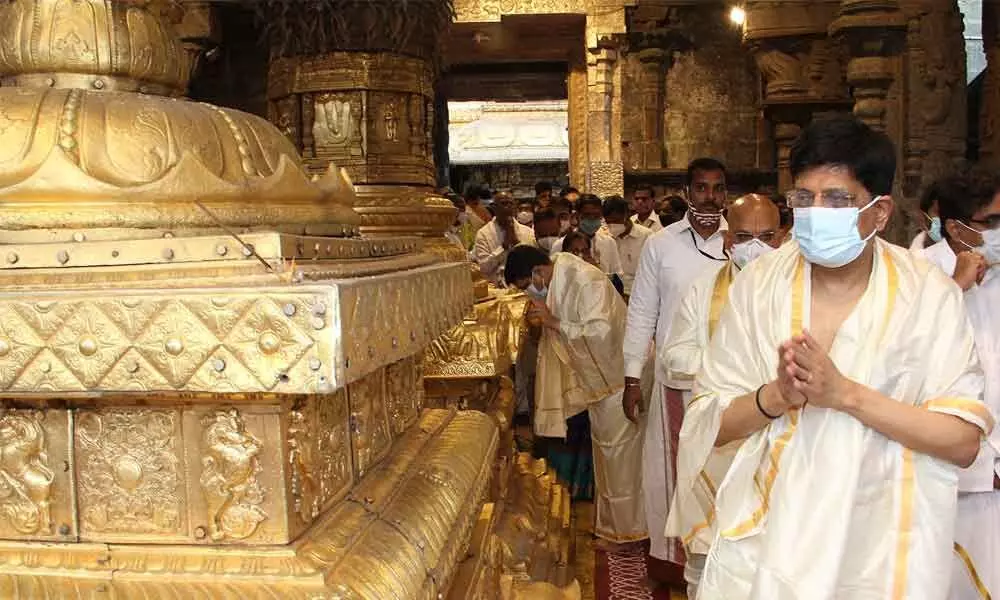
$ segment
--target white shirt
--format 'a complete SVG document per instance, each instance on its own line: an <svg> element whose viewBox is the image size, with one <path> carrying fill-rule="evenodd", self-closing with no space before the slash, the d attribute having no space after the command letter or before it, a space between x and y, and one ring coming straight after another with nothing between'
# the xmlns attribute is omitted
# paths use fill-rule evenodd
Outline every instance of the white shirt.
<svg viewBox="0 0 1000 600"><path fill-rule="evenodd" d="M644 245L629 301L626 335L624 347L626 377L640 378L654 337L656 349L661 348L669 333L674 313L695 278L726 260L723 250L723 235L728 226L724 218L717 231L708 240L702 240L693 228L686 213L684 218L649 237ZM660 365L656 367L656 381L666 381L666 375Z"/></svg>
<svg viewBox="0 0 1000 600"><path fill-rule="evenodd" d="M613 238L606 233L599 230L593 238L592 251L594 258L598 263L603 272L608 275L617 275L624 280L624 274L622 264L618 250L618 246ZM564 237L561 237L554 242L550 252L550 256L554 257L557 253L562 252Z"/></svg>
<svg viewBox="0 0 1000 600"><path fill-rule="evenodd" d="M964 293L966 308L973 328L977 351L985 377L984 401L995 417L1000 416L1000 320L997 316L996 307L1000 306L1000 270L995 268L988 271L982 283L974 286ZM984 441L976 461L969 467L959 471L959 492L993 492L993 473L1000 474L1000 427L995 427L989 438ZM917 252L940 269L952 278L957 265L957 256L945 239Z"/></svg>
<svg viewBox="0 0 1000 600"><path fill-rule="evenodd" d="M648 237L654 232L641 224L633 224L630 232L623 237L614 237L605 229L605 233L616 242L622 269L622 278L625 294L630 296L638 266L642 249Z"/></svg>
<svg viewBox="0 0 1000 600"><path fill-rule="evenodd" d="M503 248L504 232L495 219L479 229L476 234L473 255L484 277L493 283L497 283L502 280L502 273L508 252ZM514 221L513 228L518 239L518 243L536 245L536 241L533 228L522 225Z"/></svg>
<svg viewBox="0 0 1000 600"><path fill-rule="evenodd" d="M632 215L631 220L634 223L649 229L654 233L661 231L664 228L659 220L658 215L653 211L646 220L640 221L638 214Z"/></svg>
<svg viewBox="0 0 1000 600"><path fill-rule="evenodd" d="M910 251L919 251L924 249L928 238L926 231L922 231L918 233L911 243L909 247Z"/></svg>

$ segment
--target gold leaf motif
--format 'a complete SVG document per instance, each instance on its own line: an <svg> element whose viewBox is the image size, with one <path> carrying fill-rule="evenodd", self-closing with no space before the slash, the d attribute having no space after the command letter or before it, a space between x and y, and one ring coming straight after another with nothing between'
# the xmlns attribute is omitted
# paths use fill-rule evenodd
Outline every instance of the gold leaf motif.
<svg viewBox="0 0 1000 600"><path fill-rule="evenodd" d="M232 329L225 339L227 346L257 377L266 389L271 389L286 375L288 370L313 344L312 338L300 329L272 300L262 299L257 302Z"/></svg>
<svg viewBox="0 0 1000 600"><path fill-rule="evenodd" d="M61 326L63 322L76 308L76 303L45 300L34 302L16 302L11 304L12 308L28 323L43 340L47 340Z"/></svg>
<svg viewBox="0 0 1000 600"><path fill-rule="evenodd" d="M220 344L217 339L192 313L181 301L171 301L152 321L135 344L144 357L155 366L173 387L181 388Z"/></svg>
<svg viewBox="0 0 1000 600"><path fill-rule="evenodd" d="M358 477L363 476L383 455L390 448L392 437L385 402L385 370L381 369L348 386L348 394L354 455L355 470Z"/></svg>
<svg viewBox="0 0 1000 600"><path fill-rule="evenodd" d="M310 397L289 413L288 458L291 474L291 489L294 509L304 524L310 524L330 502L342 496L352 483L351 454L346 391L340 390L335 394Z"/></svg>
<svg viewBox="0 0 1000 600"><path fill-rule="evenodd" d="M219 393L242 393L260 391L265 389L247 367L242 363L228 350L224 347L220 347L212 355L198 370L190 380L188 386L196 389L209 390Z"/></svg>
<svg viewBox="0 0 1000 600"><path fill-rule="evenodd" d="M44 343L29 325L7 306L2 306L0 310L0 387L9 388L31 359L41 351Z"/></svg>
<svg viewBox="0 0 1000 600"><path fill-rule="evenodd" d="M183 535L185 531L183 479L180 475L181 463L180 420L178 412L173 410L130 410L103 409L79 411L75 439L79 473L79 501L82 535L88 537L106 533Z"/></svg>
<svg viewBox="0 0 1000 600"><path fill-rule="evenodd" d="M153 297L127 297L118 299L97 302L97 305L108 318L123 331L130 340L136 338L146 326L155 314L161 310L164 303Z"/></svg>
<svg viewBox="0 0 1000 600"><path fill-rule="evenodd" d="M93 388L98 384L128 347L128 341L117 327L94 304L84 303L64 322L62 327L50 338L49 345L53 351L87 388Z"/></svg>

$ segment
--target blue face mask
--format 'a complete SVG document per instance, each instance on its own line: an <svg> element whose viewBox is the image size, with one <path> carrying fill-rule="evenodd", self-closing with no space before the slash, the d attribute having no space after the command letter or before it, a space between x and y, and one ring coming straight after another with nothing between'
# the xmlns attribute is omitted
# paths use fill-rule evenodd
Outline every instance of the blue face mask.
<svg viewBox="0 0 1000 600"><path fill-rule="evenodd" d="M925 217L931 222L927 232L928 237L936 243L942 240L942 225L940 217L931 217L925 213Z"/></svg>
<svg viewBox="0 0 1000 600"><path fill-rule="evenodd" d="M829 268L839 268L851 263L860 256L869 240L876 234L875 230L866 238L862 239L858 230L858 222L860 213L866 210L882 197L878 196L861 209L856 207L846 208L811 207L794 209L794 233L804 257L811 263Z"/></svg>
<svg viewBox="0 0 1000 600"><path fill-rule="evenodd" d="M595 235L602 225L602 221L599 219L582 219L579 223L579 230L589 236Z"/></svg>

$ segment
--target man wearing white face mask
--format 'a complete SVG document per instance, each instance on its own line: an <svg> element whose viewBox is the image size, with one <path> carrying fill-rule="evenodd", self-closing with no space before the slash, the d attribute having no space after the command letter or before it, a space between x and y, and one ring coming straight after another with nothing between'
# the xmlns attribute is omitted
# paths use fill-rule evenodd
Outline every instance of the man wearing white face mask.
<svg viewBox="0 0 1000 600"><path fill-rule="evenodd" d="M784 237L778 208L769 198L751 193L731 203L727 215L729 227L725 237L725 247L731 259L708 271L692 284L676 314L668 340L659 351L658 360L667 376L668 395L675 396L686 406L692 401L692 384L701 364L702 355L708 344L727 299L730 285L738 272L747 267L750 262L780 246ZM682 539L686 553L685 578L688 584L688 598L696 598L698 583L715 530L712 516L715 511L715 491L721 483L740 442L713 450L705 462L700 464L687 460L686 438L697 437L697 423L685 420L680 431L677 465L677 486L671 501L666 530L669 536Z"/></svg>
<svg viewBox="0 0 1000 600"><path fill-rule="evenodd" d="M642 431L626 419L621 406L623 359L620 349L624 334L625 304L608 278L595 266L568 252L559 253L553 259L538 248L522 245L511 250L506 260L505 273L510 284L528 292L533 297L526 317L527 323L543 327L539 342L533 427L537 436L564 438L567 433L566 420L585 410L589 413L593 446L596 520L595 533L612 550L615 545L638 541L647 538L640 486L641 469Z"/></svg>
<svg viewBox="0 0 1000 600"><path fill-rule="evenodd" d="M888 137L850 116L814 120L791 147L790 164L795 187L786 194L794 213L795 240L753 262L735 279L694 383L693 399L685 414L685 464L704 464L713 451L737 440L741 444L716 495L715 533L698 590L698 600L906 599L935 600L946 597L950 581L958 470L974 463L982 436L990 433L994 418L982 401L983 377L960 290L938 268L877 237L892 215L896 151Z"/></svg>
<svg viewBox="0 0 1000 600"><path fill-rule="evenodd" d="M619 196L612 196L605 199L603 206L604 220L606 224L605 231L616 243L621 264L624 293L627 299L631 292L643 246L653 231L629 218L628 203Z"/></svg>
<svg viewBox="0 0 1000 600"><path fill-rule="evenodd" d="M965 290L964 298L985 375L985 400L995 415L1000 413L1000 324L997 320L997 309L1000 305L1000 269L996 268L1000 246L1000 179L990 170L976 170L968 176L954 176L936 184L938 209L944 224L942 230L945 239L923 251L924 256L939 266ZM1000 504L1000 431L995 430L982 446L974 464L960 472L958 483L958 508L950 600L977 600L984 597L1000 597Z"/></svg>

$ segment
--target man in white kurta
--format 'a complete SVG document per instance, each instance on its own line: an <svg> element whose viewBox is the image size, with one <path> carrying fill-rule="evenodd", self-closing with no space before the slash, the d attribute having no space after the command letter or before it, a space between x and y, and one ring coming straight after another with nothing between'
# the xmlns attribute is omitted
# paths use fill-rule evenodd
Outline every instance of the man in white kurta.
<svg viewBox="0 0 1000 600"><path fill-rule="evenodd" d="M944 220L941 230L945 239L919 252L965 290L964 298L985 376L984 400L995 415L1000 413L1000 322L996 317L1000 304L1000 268L986 268L991 251L982 233L993 223L995 227L1000 219L1000 182L991 174L977 172L970 177L952 177L936 183L934 189L938 191L935 206ZM1000 431L996 430L983 443L975 463L959 473L958 509L950 600L979 600L985 597L1000 597L1000 461Z"/></svg>
<svg viewBox="0 0 1000 600"><path fill-rule="evenodd" d="M729 227L725 244L731 260L699 277L691 286L676 313L669 338L659 352L658 359L667 375L668 394L681 393L685 406L692 401L691 389L702 359L728 297L729 287L738 273L754 260L780 246L784 238L777 206L769 198L753 194L738 199L732 203L727 214ZM696 471L688 471L689 464L677 462L677 485L671 502L666 529L669 536L681 538L686 553L685 578L688 584L688 597L694 600L709 547L714 537L715 495L740 444L736 441L711 451L704 467ZM679 438L684 439L691 421L684 421Z"/></svg>
<svg viewBox="0 0 1000 600"><path fill-rule="evenodd" d="M621 405L623 362L619 349L623 339L626 309L624 302L608 278L596 267L569 253L560 253L553 259L536 247L518 246L508 256L505 270L510 284L528 291L533 298L526 317L529 324L543 326L538 348L535 398L534 431L538 436L564 438L567 430L566 420L586 409L589 413L594 456L596 535L614 544L638 541L647 538L641 495L641 465L642 431L626 419Z"/></svg>
<svg viewBox="0 0 1000 600"><path fill-rule="evenodd" d="M678 460L688 473L702 469L713 448L737 439L743 441L716 496L716 528L699 589L699 600L939 600L946 595L950 579L958 468L974 462L982 435L992 430L993 418L981 399L983 381L959 288L933 266L874 236L885 229L893 209L891 193L896 151L889 139L850 116L813 121L793 146L789 160L796 187L787 194L795 213L795 241L755 261L735 279L696 380Z"/></svg>
<svg viewBox="0 0 1000 600"><path fill-rule="evenodd" d="M625 394L626 413L633 417L641 398L641 379L648 357L667 340L675 312L692 281L705 272L727 261L723 248L723 236L728 224L721 215L726 199L725 169L721 164L710 159L698 159L692 163L688 182L689 208L683 219L650 236L644 245L628 306L628 323L624 345L626 386ZM672 442L679 433L683 412L680 402L672 406L666 404L666 373L656 367L646 423L643 456L643 491L646 515L650 536L650 557L679 566L683 565L683 553L679 541L669 542L663 534L669 501L673 490L676 447ZM673 582L683 586L683 577L679 575Z"/></svg>
<svg viewBox="0 0 1000 600"><path fill-rule="evenodd" d="M535 245L536 241L533 228L518 223L514 218L515 202L510 194L500 192L494 202L496 217L477 231L472 253L474 259L480 267L480 271L487 280L495 284L504 284L503 267L508 251L519 243Z"/></svg>

